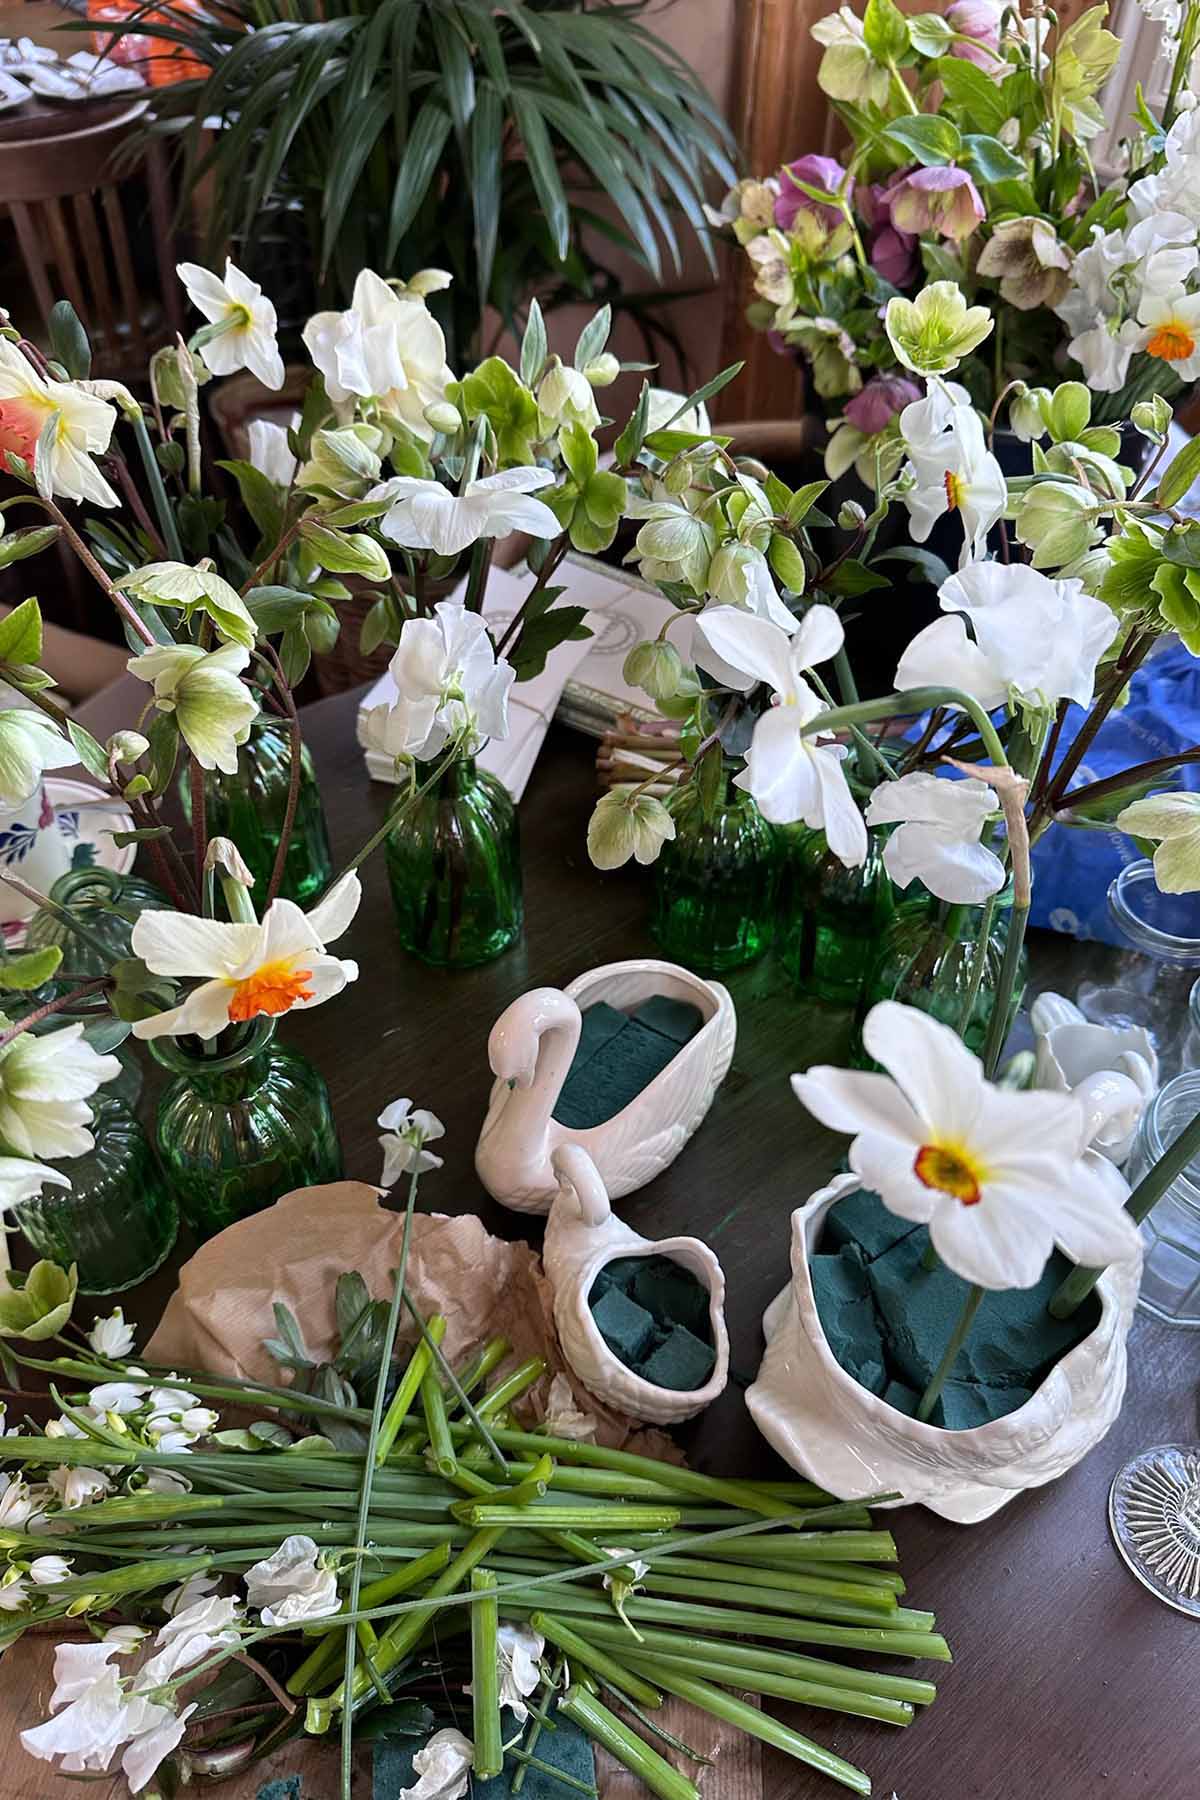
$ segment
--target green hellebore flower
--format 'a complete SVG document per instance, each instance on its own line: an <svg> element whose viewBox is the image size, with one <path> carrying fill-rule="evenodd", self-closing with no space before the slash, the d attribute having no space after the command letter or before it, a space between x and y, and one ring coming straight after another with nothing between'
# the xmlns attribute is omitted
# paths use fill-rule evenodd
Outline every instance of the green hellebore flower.
<svg viewBox="0 0 1200 1800"><path fill-rule="evenodd" d="M664 804L655 797L632 788L612 789L598 801L589 823L587 841L589 855L595 867L605 870L617 869L633 857L643 866L656 861L664 842L673 840L676 834L675 824Z"/></svg>
<svg viewBox="0 0 1200 1800"><path fill-rule="evenodd" d="M181 609L186 621L199 611L210 617L220 636L249 650L253 647L257 635L254 621L239 593L210 566L203 562L194 567L181 562L166 561L149 564L118 581L116 585L129 594L155 605Z"/></svg>
<svg viewBox="0 0 1200 1800"><path fill-rule="evenodd" d="M886 334L899 361L913 372L924 375L949 373L985 339L993 329L993 320L986 306L968 306L955 281L936 281L924 288L912 302L897 294L888 301L885 317Z"/></svg>
<svg viewBox="0 0 1200 1800"><path fill-rule="evenodd" d="M0 710L0 805L11 808L20 806L36 792L45 771L70 766L78 761L78 752L49 717L26 708Z"/></svg>
<svg viewBox="0 0 1200 1800"><path fill-rule="evenodd" d="M33 1342L50 1338L61 1331L71 1316L78 1285L77 1267L73 1264L68 1272L52 1262L43 1260L36 1263L23 1280L18 1271L6 1270L7 1291L0 1289L0 1337L21 1337Z"/></svg>
<svg viewBox="0 0 1200 1800"><path fill-rule="evenodd" d="M629 684L640 688L656 701L669 700L679 695L684 670L680 655L673 645L661 638L642 642L634 646L626 658L623 671L624 677Z"/></svg>
<svg viewBox="0 0 1200 1800"><path fill-rule="evenodd" d="M1191 791L1152 795L1132 802L1115 818L1117 828L1136 837L1159 841L1153 859L1156 884L1163 893L1186 893L1200 890L1200 794Z"/></svg>
<svg viewBox="0 0 1200 1800"><path fill-rule="evenodd" d="M250 661L249 650L232 643L210 653L192 645L155 646L130 659L127 667L135 676L153 685L158 710L173 713L185 742L201 767L236 774L238 747L246 742L260 706L239 677Z"/></svg>
<svg viewBox="0 0 1200 1800"><path fill-rule="evenodd" d="M1037 481L1018 503L1015 510L1015 531L1020 542L1033 550L1032 564L1035 569L1057 568L1084 554L1090 547L1097 533L1097 502L1091 492L1080 484L1056 481Z"/></svg>

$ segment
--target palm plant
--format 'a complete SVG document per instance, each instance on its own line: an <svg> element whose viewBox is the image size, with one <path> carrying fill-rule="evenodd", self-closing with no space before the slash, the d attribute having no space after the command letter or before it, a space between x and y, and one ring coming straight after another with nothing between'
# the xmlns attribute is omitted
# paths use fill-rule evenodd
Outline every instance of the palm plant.
<svg viewBox="0 0 1200 1800"><path fill-rule="evenodd" d="M402 278L427 265L449 267L456 281L443 300L451 361L465 363L479 353L482 312L490 302L506 325L517 323L524 298L536 289L544 302L611 296L601 267L583 239L593 232L628 251L660 282L666 257L680 269L679 222L696 233L713 267L702 209L704 167L731 179L732 136L716 105L684 61L641 22L648 0L213 0L202 10L157 1L122 28L172 41L207 70L206 76L150 91L157 129L183 136L186 188L211 175L213 243L235 242L248 262L281 208L304 217L305 255L317 287L303 301L345 304L354 274L365 265ZM607 195L613 210L596 211L597 194Z"/></svg>

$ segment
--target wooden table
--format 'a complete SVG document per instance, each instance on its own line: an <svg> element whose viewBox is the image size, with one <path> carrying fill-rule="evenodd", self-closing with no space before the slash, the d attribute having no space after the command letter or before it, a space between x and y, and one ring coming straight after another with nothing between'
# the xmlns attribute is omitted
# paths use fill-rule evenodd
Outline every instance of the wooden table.
<svg viewBox="0 0 1200 1800"><path fill-rule="evenodd" d="M1139 1317L1130 1340L1130 1388L1119 1424L1085 1462L1055 1484L1017 1498L989 1523L958 1528L915 1508L892 1515L912 1605L934 1609L958 1660L927 1669L941 1689L936 1706L904 1731L779 1707L780 1714L872 1773L877 1795L905 1800L1195 1800L1200 1791L1197 1625L1154 1602L1125 1570L1109 1539L1105 1505L1112 1475L1132 1453L1157 1443L1199 1438L1200 1336ZM521 805L526 908L525 937L511 953L479 971L432 972L402 955L395 936L381 857L364 868L364 907L338 952L358 958L361 978L337 1001L288 1021L285 1037L319 1066L330 1085L349 1176L377 1181L376 1114L398 1094L434 1109L446 1123L445 1167L422 1186L422 1204L439 1212L478 1212L500 1237L535 1236L538 1222L498 1208L479 1188L471 1159L488 1092L486 1034L505 1004L533 984L561 985L589 966L656 951L646 929L650 876L634 868L600 876L586 859L585 829L594 794L591 744L555 728ZM729 978L740 1021L734 1065L702 1130L665 1174L621 1206L632 1226L654 1236L693 1231L711 1242L726 1268L733 1379L723 1399L678 1435L695 1467L738 1476L779 1474L782 1467L757 1434L741 1398L761 1355L760 1314L788 1277L789 1215L827 1175L843 1145L811 1120L789 1091L790 1072L838 1056L847 1039L844 1016L791 998L780 968L769 958ZM367 783L353 733L355 694L318 703L305 717L337 856L350 855L383 816L387 791ZM0 1733L3 1800L64 1800L77 1790L4 1744L11 1731L45 1716L46 1674L27 1667L7 1679ZM767 1749L744 1772L713 1770L704 1791L723 1800L826 1800L840 1789ZM1062 939L1036 933L1031 949L1037 986L1073 986L1090 954ZM153 1323L172 1284L169 1271L139 1291L131 1311ZM252 1800L261 1777L224 1788L231 1800ZM333 1772L313 1800L332 1800Z"/></svg>

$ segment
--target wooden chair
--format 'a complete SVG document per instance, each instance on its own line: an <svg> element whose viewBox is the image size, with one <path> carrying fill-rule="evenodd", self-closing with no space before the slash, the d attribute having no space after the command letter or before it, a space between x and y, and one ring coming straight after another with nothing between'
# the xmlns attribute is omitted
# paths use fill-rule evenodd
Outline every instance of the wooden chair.
<svg viewBox="0 0 1200 1800"><path fill-rule="evenodd" d="M70 110L33 103L0 120L0 206L10 214L28 281L43 319L58 298L69 299L92 339L95 375L144 383L147 356L184 326L180 287L174 271L173 208L163 147L150 139L135 164L116 160L143 125L144 100L96 103ZM158 278L145 279L151 265Z"/></svg>

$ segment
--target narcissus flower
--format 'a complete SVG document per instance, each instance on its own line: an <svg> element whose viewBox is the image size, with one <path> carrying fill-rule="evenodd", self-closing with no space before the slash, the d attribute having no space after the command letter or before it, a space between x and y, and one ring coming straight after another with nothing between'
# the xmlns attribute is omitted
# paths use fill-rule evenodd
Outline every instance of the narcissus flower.
<svg viewBox="0 0 1200 1800"><path fill-rule="evenodd" d="M211 324L200 333L199 356L212 375L227 375L246 368L269 389L278 390L284 383L284 366L276 341L277 319L275 308L259 286L227 258L223 279L196 263L181 263L176 271L195 307Z"/></svg>
<svg viewBox="0 0 1200 1800"><path fill-rule="evenodd" d="M955 281L937 281L925 286L913 301L898 295L889 300L885 315L885 329L899 362L917 374L949 373L990 334L994 324L986 306L968 306Z"/></svg>
<svg viewBox="0 0 1200 1800"><path fill-rule="evenodd" d="M965 1279L991 1289L1024 1288L1035 1285L1055 1244L1076 1262L1098 1268L1137 1255L1138 1231L1121 1204L1121 1184L1083 1160L1086 1127L1081 1104L1070 1094L1002 1089L984 1080L981 1064L952 1029L921 1011L887 1000L870 1010L863 1029L864 1048L887 1073L851 1072L822 1064L792 1078L793 1089L812 1115L831 1129L854 1135L849 1151L850 1168L893 1214L928 1226L935 1251L947 1266Z"/></svg>
<svg viewBox="0 0 1200 1800"><path fill-rule="evenodd" d="M1156 884L1163 893L1185 893L1200 890L1200 794L1193 792L1158 793L1133 802L1122 810L1115 821L1117 828L1136 837L1159 841L1153 859Z"/></svg>
<svg viewBox="0 0 1200 1800"><path fill-rule="evenodd" d="M1181 382L1193 382L1200 374L1200 294L1189 294L1181 289L1170 296L1144 299L1138 310L1138 320L1143 329L1137 346L1152 356L1168 363Z"/></svg>
<svg viewBox="0 0 1200 1800"><path fill-rule="evenodd" d="M395 477L370 491L367 498L391 502L379 525L383 534L406 548L432 550L444 556L454 556L480 539L502 537L513 531L524 531L535 537L554 538L560 533L559 521L547 505L534 497L537 490L554 484L553 471L535 467L511 468L469 483L460 496L435 481L412 477Z"/></svg>
<svg viewBox="0 0 1200 1800"><path fill-rule="evenodd" d="M7 453L14 453L34 468L55 497L107 507L120 505L118 496L91 459L108 448L117 415L114 407L75 384L43 378L12 341L0 338L0 467L7 467ZM42 435L56 414L58 422L47 439Z"/></svg>
<svg viewBox="0 0 1200 1800"><path fill-rule="evenodd" d="M351 872L306 914L290 900L275 899L260 923L218 921L165 910L143 911L134 927L130 946L153 973L177 979L203 978L179 1006L133 1024L134 1035L143 1038L194 1034L208 1040L231 1024L317 1005L335 996L358 975L357 964L327 955L326 945L346 933L357 911L362 895L357 875Z"/></svg>
<svg viewBox="0 0 1200 1800"><path fill-rule="evenodd" d="M901 493L910 516L912 537L923 544L937 520L947 512L959 512L965 534L960 562L982 555L990 529L1002 516L1007 498L1007 484L997 459L987 450L982 424L963 391L953 384L946 390L935 389L924 399L906 407L900 416L900 431L908 452L912 484Z"/></svg>
<svg viewBox="0 0 1200 1800"><path fill-rule="evenodd" d="M129 660L127 667L137 678L153 685L157 710L174 713L182 736L201 767L233 775L237 772L237 749L248 740L252 722L259 712L258 703L239 677L250 661L250 651L242 645L228 644L210 653L194 645L176 645L148 648Z"/></svg>
<svg viewBox="0 0 1200 1800"><path fill-rule="evenodd" d="M904 888L919 879L936 897L951 903L980 903L1004 885L1005 870L998 856L979 842L982 828L996 808L995 792L985 783L976 779L953 780L915 771L894 781L884 781L871 795L866 814L867 826L894 824L898 827L888 838L883 854L885 869L897 886Z"/></svg>

